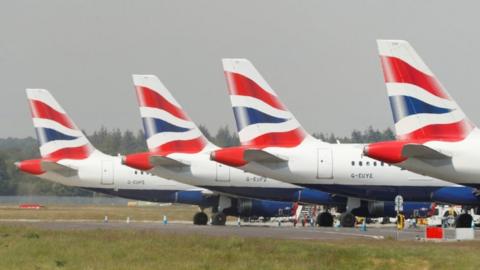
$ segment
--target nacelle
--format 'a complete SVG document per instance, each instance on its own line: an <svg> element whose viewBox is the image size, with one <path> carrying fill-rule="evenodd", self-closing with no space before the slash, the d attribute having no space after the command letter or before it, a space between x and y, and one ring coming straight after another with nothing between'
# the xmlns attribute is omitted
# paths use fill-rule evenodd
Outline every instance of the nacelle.
<svg viewBox="0 0 480 270"><path fill-rule="evenodd" d="M147 171L153 168L154 167L151 162L150 158L152 153L146 152L143 153L138 153L127 155L122 158L122 162L123 164L135 169Z"/></svg>
<svg viewBox="0 0 480 270"><path fill-rule="evenodd" d="M229 148L225 148L214 151L210 154L210 159L229 166L235 167L239 167L243 166L247 164L247 162L244 158L244 156L245 148L241 147L231 147Z"/></svg>
<svg viewBox="0 0 480 270"><path fill-rule="evenodd" d="M42 168L42 159L34 159L30 160L26 160L18 162L15 162L15 166L21 171L29 174L36 175L40 175L46 172L47 171Z"/></svg>
<svg viewBox="0 0 480 270"><path fill-rule="evenodd" d="M368 144L364 149L363 154L374 159L389 163L399 163L407 159L402 155L402 151L403 147L408 142L400 141L389 141L385 142L381 142Z"/></svg>

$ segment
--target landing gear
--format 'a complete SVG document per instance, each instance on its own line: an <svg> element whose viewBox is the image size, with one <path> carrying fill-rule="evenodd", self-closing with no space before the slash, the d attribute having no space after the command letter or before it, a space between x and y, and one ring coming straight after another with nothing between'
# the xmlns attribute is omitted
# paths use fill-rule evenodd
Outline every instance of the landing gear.
<svg viewBox="0 0 480 270"><path fill-rule="evenodd" d="M212 215L212 220L211 224L217 226L224 226L226 223L226 215L224 213L220 212L219 212Z"/></svg>
<svg viewBox="0 0 480 270"><path fill-rule="evenodd" d="M458 215L455 220L455 224L456 228L470 228L472 224L473 218L470 214L464 213L459 215Z"/></svg>
<svg viewBox="0 0 480 270"><path fill-rule="evenodd" d="M340 225L343 227L354 227L355 225L355 217L352 213L348 212L346 212L342 214L340 218Z"/></svg>
<svg viewBox="0 0 480 270"><path fill-rule="evenodd" d="M208 216L203 212L198 212L194 215L193 220L193 224L196 225L207 225L208 221Z"/></svg>
<svg viewBox="0 0 480 270"><path fill-rule="evenodd" d="M381 223L382 224L390 224L390 218L388 217L383 217Z"/></svg>
<svg viewBox="0 0 480 270"><path fill-rule="evenodd" d="M316 222L319 227L332 227L334 222L333 217L329 212L321 212L317 217L317 218Z"/></svg>

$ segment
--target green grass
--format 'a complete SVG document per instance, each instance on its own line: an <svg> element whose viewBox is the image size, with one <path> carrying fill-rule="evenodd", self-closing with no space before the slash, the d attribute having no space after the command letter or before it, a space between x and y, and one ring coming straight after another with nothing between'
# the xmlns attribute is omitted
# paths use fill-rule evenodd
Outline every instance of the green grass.
<svg viewBox="0 0 480 270"><path fill-rule="evenodd" d="M480 262L478 258L480 242L430 243L383 240L350 240L324 242L299 240L277 240L261 238L215 237L196 235L185 235L165 234L160 231L140 230L86 230L82 231L60 230L56 231L36 228L32 226L24 226L16 227L4 225L0 227L0 269L250 269L434 269L478 269Z"/></svg>
<svg viewBox="0 0 480 270"><path fill-rule="evenodd" d="M106 214L110 220L126 220L127 216L134 220L163 220L163 215L167 215L169 220L184 220L191 221L194 214L198 211L198 207L194 206L180 205L158 206L146 206L138 207L94 205L48 205L40 210L23 209L19 209L17 205L0 205L0 219L40 219L44 220L61 219L76 219L99 220L103 220Z"/></svg>

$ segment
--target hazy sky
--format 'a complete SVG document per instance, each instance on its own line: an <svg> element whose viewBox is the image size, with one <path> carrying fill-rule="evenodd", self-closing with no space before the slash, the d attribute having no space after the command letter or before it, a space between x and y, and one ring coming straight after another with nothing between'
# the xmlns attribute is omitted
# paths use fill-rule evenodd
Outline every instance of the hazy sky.
<svg viewBox="0 0 480 270"><path fill-rule="evenodd" d="M480 53L480 5L478 1L318 1L196 1L70 1L25 1L17 0L0 2L0 133L0 137L34 135L24 89L28 87L49 89L80 127L91 133L104 124L107 128L140 129L141 123L131 79L131 73L146 73L158 75L194 120L212 129L227 124L234 128L233 116L228 97L220 59L224 57L245 57L252 61L308 131L333 132L340 135L348 135L354 128L363 129L370 125L381 129L391 126L392 122L376 49L375 38L408 39L473 121L479 124L480 114L478 84Z"/></svg>

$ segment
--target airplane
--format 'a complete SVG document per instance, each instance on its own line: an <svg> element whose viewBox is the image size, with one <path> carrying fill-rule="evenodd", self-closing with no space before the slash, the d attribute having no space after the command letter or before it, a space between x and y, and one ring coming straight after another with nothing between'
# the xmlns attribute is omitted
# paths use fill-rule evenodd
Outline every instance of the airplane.
<svg viewBox="0 0 480 270"><path fill-rule="evenodd" d="M219 149L211 153L211 159L221 163L263 176L302 186L348 197L347 210L352 209L361 204L361 200L374 201L393 201L398 194L406 201L425 201L478 206L480 202L475 189L413 173L364 156L362 144L330 144L314 138L306 132L294 116L285 106L271 87L250 62L245 59L223 59L223 65L241 146ZM353 214L348 211L342 215L341 223L347 226ZM468 217L462 216L458 221L457 226L470 226Z"/></svg>
<svg viewBox="0 0 480 270"><path fill-rule="evenodd" d="M210 160L210 152L221 149L207 139L160 80L155 75L133 75L133 79L138 101L148 148L148 152L126 155L123 160L123 164L141 170L169 179L173 179L188 184L209 189L216 192L222 192L238 196L272 200L291 201L302 203L315 204L345 208L347 197L333 195L322 191L314 190L283 182L266 177L256 175ZM364 216L378 216L395 215L393 203L373 202L369 205L365 203L355 207L354 213ZM332 226L334 217L326 210L317 217L317 223L321 226ZM411 204L404 207L409 209L420 208L428 208L430 203ZM211 219L215 220L224 220L223 214L219 213Z"/></svg>
<svg viewBox="0 0 480 270"><path fill-rule="evenodd" d="M379 52L390 104L395 124L396 140L368 144L364 149L364 154L375 159L390 163L413 172L476 188L480 188L480 168L477 163L480 159L480 131L467 117L460 107L448 93L430 69L407 41L401 40L378 40L377 43Z"/></svg>
<svg viewBox="0 0 480 270"><path fill-rule="evenodd" d="M197 225L206 225L209 217L202 211L206 208L212 208L213 212L221 211L226 215L246 217L272 217L289 215L294 205L290 202L284 202L250 199L234 197L170 180L165 179L122 165L121 156L110 156L94 148L82 131L78 128L60 105L48 91L43 89L26 89L33 121L40 148L41 158L16 162L16 167L21 171L41 178L68 186L72 186L123 198L156 202L189 204L199 206L201 210L193 216L193 223ZM229 201L229 207L218 209L221 201Z"/></svg>

